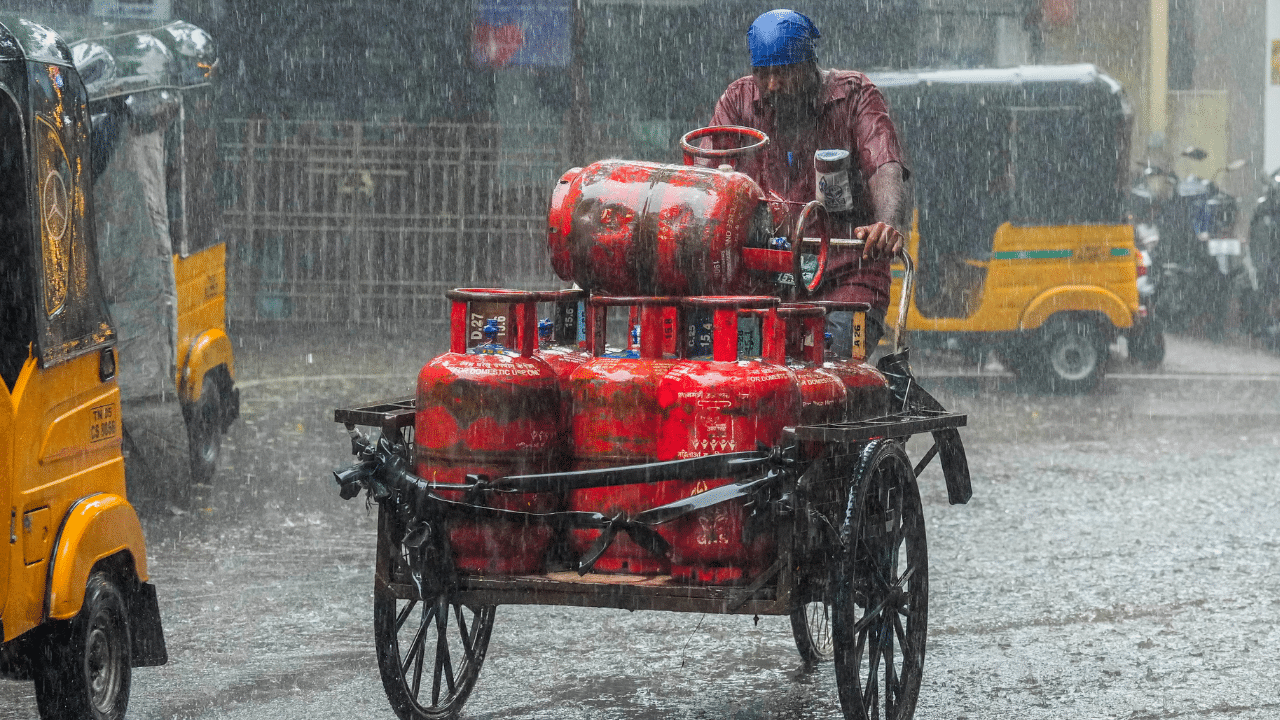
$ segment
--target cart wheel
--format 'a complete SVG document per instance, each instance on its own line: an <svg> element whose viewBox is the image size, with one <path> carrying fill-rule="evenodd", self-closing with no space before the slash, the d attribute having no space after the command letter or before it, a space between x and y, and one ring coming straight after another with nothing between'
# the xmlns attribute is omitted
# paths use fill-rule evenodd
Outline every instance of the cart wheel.
<svg viewBox="0 0 1280 720"><path fill-rule="evenodd" d="M214 476L221 450L222 432L222 403L221 390L210 372L204 376L202 385L200 398L190 409L187 416L187 426L189 443L191 482L203 484L208 483Z"/></svg>
<svg viewBox="0 0 1280 720"><path fill-rule="evenodd" d="M857 469L841 534L844 546L836 568L836 589L833 602L832 633L838 690L845 717L857 720L908 720L912 718L919 692L926 641L928 586L927 553L923 517L918 491L908 458L897 442L882 440L866 445Z"/></svg>
<svg viewBox="0 0 1280 720"><path fill-rule="evenodd" d="M830 626L831 614L831 605L828 599L806 603L792 612L790 618L797 649L803 660L809 664L817 664L831 662L833 655L832 635Z"/></svg>
<svg viewBox="0 0 1280 720"><path fill-rule="evenodd" d="M1051 319L1045 326L1041 341L1042 355L1039 359L1040 380L1050 392L1072 394L1088 392L1097 386L1103 377L1107 360L1107 347L1094 323L1088 320L1058 316Z"/></svg>
<svg viewBox="0 0 1280 720"><path fill-rule="evenodd" d="M43 720L103 720L124 718L127 707L131 681L131 646L128 614L122 593L113 581L103 572L94 572L87 581L85 598L80 612L68 623L58 623L50 632L35 664L35 686L38 709Z"/></svg>
<svg viewBox="0 0 1280 720"><path fill-rule="evenodd" d="M374 629L377 657L384 688L393 709L401 720L432 720L456 717L473 689L485 658L495 615L495 606L472 607L450 600L451 590L446 583L424 578L423 587L428 588L428 596L421 600L397 596L396 588L375 582L374 605ZM407 570L409 558L405 548L397 542L390 548L400 554L396 566Z"/></svg>

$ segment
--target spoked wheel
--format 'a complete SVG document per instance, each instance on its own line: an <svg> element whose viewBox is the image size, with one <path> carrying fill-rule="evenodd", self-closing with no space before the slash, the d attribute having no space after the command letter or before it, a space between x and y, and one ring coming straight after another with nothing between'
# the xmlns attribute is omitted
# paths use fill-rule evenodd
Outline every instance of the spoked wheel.
<svg viewBox="0 0 1280 720"><path fill-rule="evenodd" d="M911 464L898 443L881 439L867 445L858 464L841 533L844 544L836 569L836 586L833 600L832 633L838 690L845 717L855 720L911 720L920 688L927 633L928 571L923 515Z"/></svg>
<svg viewBox="0 0 1280 720"><path fill-rule="evenodd" d="M803 660L809 664L816 664L830 662L833 656L833 649L831 629L831 605L829 600L819 600L802 605L791 613L790 618L797 649Z"/></svg>
<svg viewBox="0 0 1280 720"><path fill-rule="evenodd" d="M433 720L456 717L474 687L485 658L495 615L495 606L469 606L456 601L447 578L431 577L432 561L416 562L423 570L421 600L410 576L411 558L419 551L406 548L401 542L389 540L383 531L395 524L384 519L388 513L384 508L380 525L379 554L387 553L390 557L379 557L379 565L391 569L393 583L384 583L380 571L374 594L374 627L376 648L381 677L391 706L401 720ZM403 538L403 531L389 536ZM429 537L425 545L435 545Z"/></svg>

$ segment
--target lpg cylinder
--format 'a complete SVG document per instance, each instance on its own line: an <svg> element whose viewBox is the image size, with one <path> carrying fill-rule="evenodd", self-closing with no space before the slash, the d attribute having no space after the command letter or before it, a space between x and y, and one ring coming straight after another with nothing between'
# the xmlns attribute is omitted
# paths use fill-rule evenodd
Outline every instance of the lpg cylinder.
<svg viewBox="0 0 1280 720"><path fill-rule="evenodd" d="M821 367L842 379L846 389L845 421L861 420L886 415L889 411L891 397L887 381L883 375L866 361L864 347L858 339L864 337L866 313L870 306L864 303L827 301L817 301L811 304L824 308L827 312L850 311L854 313L854 333L855 339L852 358L830 353Z"/></svg>
<svg viewBox="0 0 1280 720"><path fill-rule="evenodd" d="M789 268L789 252L768 250L774 224L762 190L749 176L731 170L606 159L565 173L554 189L548 217L548 240L553 267L559 276L591 291L617 295L693 295L771 291L775 274L767 272L773 254L784 269Z"/></svg>
<svg viewBox="0 0 1280 720"><path fill-rule="evenodd" d="M791 304L780 307L777 312L786 330L787 364L796 375L800 386L801 396L800 424L813 425L839 422L845 418L848 395L845 384L840 377L824 367L825 359L824 329L826 310L813 304Z"/></svg>
<svg viewBox="0 0 1280 720"><path fill-rule="evenodd" d="M658 436L664 421L664 409L658 404L658 387L665 375L684 362L663 352L663 326L668 310L680 301L670 298L596 297L589 300L592 332L588 341L593 357L578 367L569 378L573 411L570 440L574 469L591 469L653 462L659 459ZM654 483L571 490L566 499L569 510L599 512L611 517L624 513L630 516L665 502L653 489ZM593 566L595 572L655 575L667 573L670 562L643 549L624 534L620 534ZM634 357L605 355L606 316L609 306L638 306L638 347ZM581 556L599 536L601 531L580 529L569 532L569 547Z"/></svg>
<svg viewBox="0 0 1280 720"><path fill-rule="evenodd" d="M706 309L712 311L711 358L690 360L675 367L660 382L657 401L664 413L659 435L658 460L670 460L757 449L758 444L775 447L781 440L784 428L798 424L802 397L796 374L785 365L782 328L776 312L777 297L691 297L683 300L687 314ZM672 578L698 583L719 584L740 582L762 571L774 560L775 538L771 531L752 533L748 526L748 509L745 500L723 503L669 522L658 529L671 545ZM744 360L739 353L739 311L746 309L766 309L762 319L762 353L759 359ZM654 488L654 504L665 504L733 482L731 478L711 478L686 481L673 481Z"/></svg>
<svg viewBox="0 0 1280 720"><path fill-rule="evenodd" d="M591 358L591 354L584 349L585 339L581 319L586 293L580 290L567 290L553 293L553 316L538 322L538 346L533 355L546 362L552 369L557 377L560 396L560 448L566 450L562 458L567 462L569 423L572 416L568 379L576 368Z"/></svg>
<svg viewBox="0 0 1280 720"><path fill-rule="evenodd" d="M465 484L467 474L483 474L492 477L553 471L560 448L560 402L558 382L552 366L533 355L536 330L536 302L547 294L494 289L458 289L446 294L452 302L450 351L425 364L418 377L415 425L415 461L417 474L433 483ZM540 572L552 533L548 526L500 521L455 520L448 527L456 567L466 574L526 574ZM470 312L485 302L505 307L507 326L518 345L514 350L502 344L498 321L486 322L480 343L468 347ZM493 507L539 513L554 511L559 504L555 493L502 493L487 499ZM440 490L440 496L461 501L464 492Z"/></svg>

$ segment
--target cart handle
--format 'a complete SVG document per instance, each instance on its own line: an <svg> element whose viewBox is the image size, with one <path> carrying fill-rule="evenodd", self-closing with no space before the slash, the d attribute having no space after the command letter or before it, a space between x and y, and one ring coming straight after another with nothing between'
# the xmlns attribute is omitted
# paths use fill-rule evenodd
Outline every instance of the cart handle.
<svg viewBox="0 0 1280 720"><path fill-rule="evenodd" d="M906 346L908 309L914 290L914 278L915 272L914 263L905 246L896 253L896 259L900 260L905 268L895 327L894 353L901 352ZM866 310L871 308L867 303L840 303L836 301L808 301L824 306L828 311L835 310L858 309ZM864 244L863 240L830 238L829 242L832 247L859 247ZM799 244L816 244L821 242L820 238L803 237L799 239ZM846 304L850 307L840 307Z"/></svg>
<svg viewBox="0 0 1280 720"><path fill-rule="evenodd" d="M914 263L905 246L897 253L904 266L904 273L901 293L895 327L894 353L902 353L906 347L907 320L910 301L914 291Z"/></svg>

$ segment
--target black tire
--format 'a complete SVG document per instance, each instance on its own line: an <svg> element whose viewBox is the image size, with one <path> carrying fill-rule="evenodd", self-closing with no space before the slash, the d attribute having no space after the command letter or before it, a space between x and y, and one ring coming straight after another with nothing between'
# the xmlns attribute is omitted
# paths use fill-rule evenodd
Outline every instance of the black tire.
<svg viewBox="0 0 1280 720"><path fill-rule="evenodd" d="M403 530L392 529L380 539L380 551L390 549L384 564L396 579L390 585L375 580L374 603L374 632L377 658L384 689L394 712L402 720L438 720L456 717L475 686L486 655L495 615L495 606L468 607L453 600L451 585L445 578L423 577L422 582L426 597L418 599L409 579L410 552L398 542L388 539L404 537ZM382 522L379 528L390 528L394 523ZM432 660L427 662L429 648L434 648Z"/></svg>
<svg viewBox="0 0 1280 720"><path fill-rule="evenodd" d="M833 645L830 625L831 619L831 604L828 598L807 603L799 607L791 613L790 618L797 649L805 663L813 665L829 662L833 659Z"/></svg>
<svg viewBox="0 0 1280 720"><path fill-rule="evenodd" d="M223 421L223 401L220 387L212 373L208 373L203 378L200 399L188 409L187 418L191 482L198 484L208 484L214 476L221 452Z"/></svg>
<svg viewBox="0 0 1280 720"><path fill-rule="evenodd" d="M1036 351L1027 343L1016 344L1010 343L999 347L998 354L1002 365L1021 380L1025 380L1036 376L1037 366L1031 355Z"/></svg>
<svg viewBox="0 0 1280 720"><path fill-rule="evenodd" d="M87 582L84 602L79 614L69 622L56 624L50 631L35 670L35 690L40 716L45 720L115 720L125 717L131 682L131 638L127 608L121 591L105 573L93 572Z"/></svg>
<svg viewBox="0 0 1280 720"><path fill-rule="evenodd" d="M1103 378L1108 357L1107 346L1096 324L1088 319L1064 316L1054 316L1046 323L1038 340L1038 354L1036 364L1040 384L1050 392L1064 394L1081 394L1095 389Z"/></svg>
<svg viewBox="0 0 1280 720"><path fill-rule="evenodd" d="M864 450L855 473L841 535L844 543L837 563L832 622L835 668L840 701L847 720L909 720L913 717L921 682L927 635L928 563L923 514L911 465L898 442L883 440L870 443Z"/></svg>
<svg viewBox="0 0 1280 720"><path fill-rule="evenodd" d="M1148 368L1154 368L1163 362L1166 350L1164 333L1161 323L1152 319L1136 332L1131 333L1128 337L1128 349L1130 358Z"/></svg>

